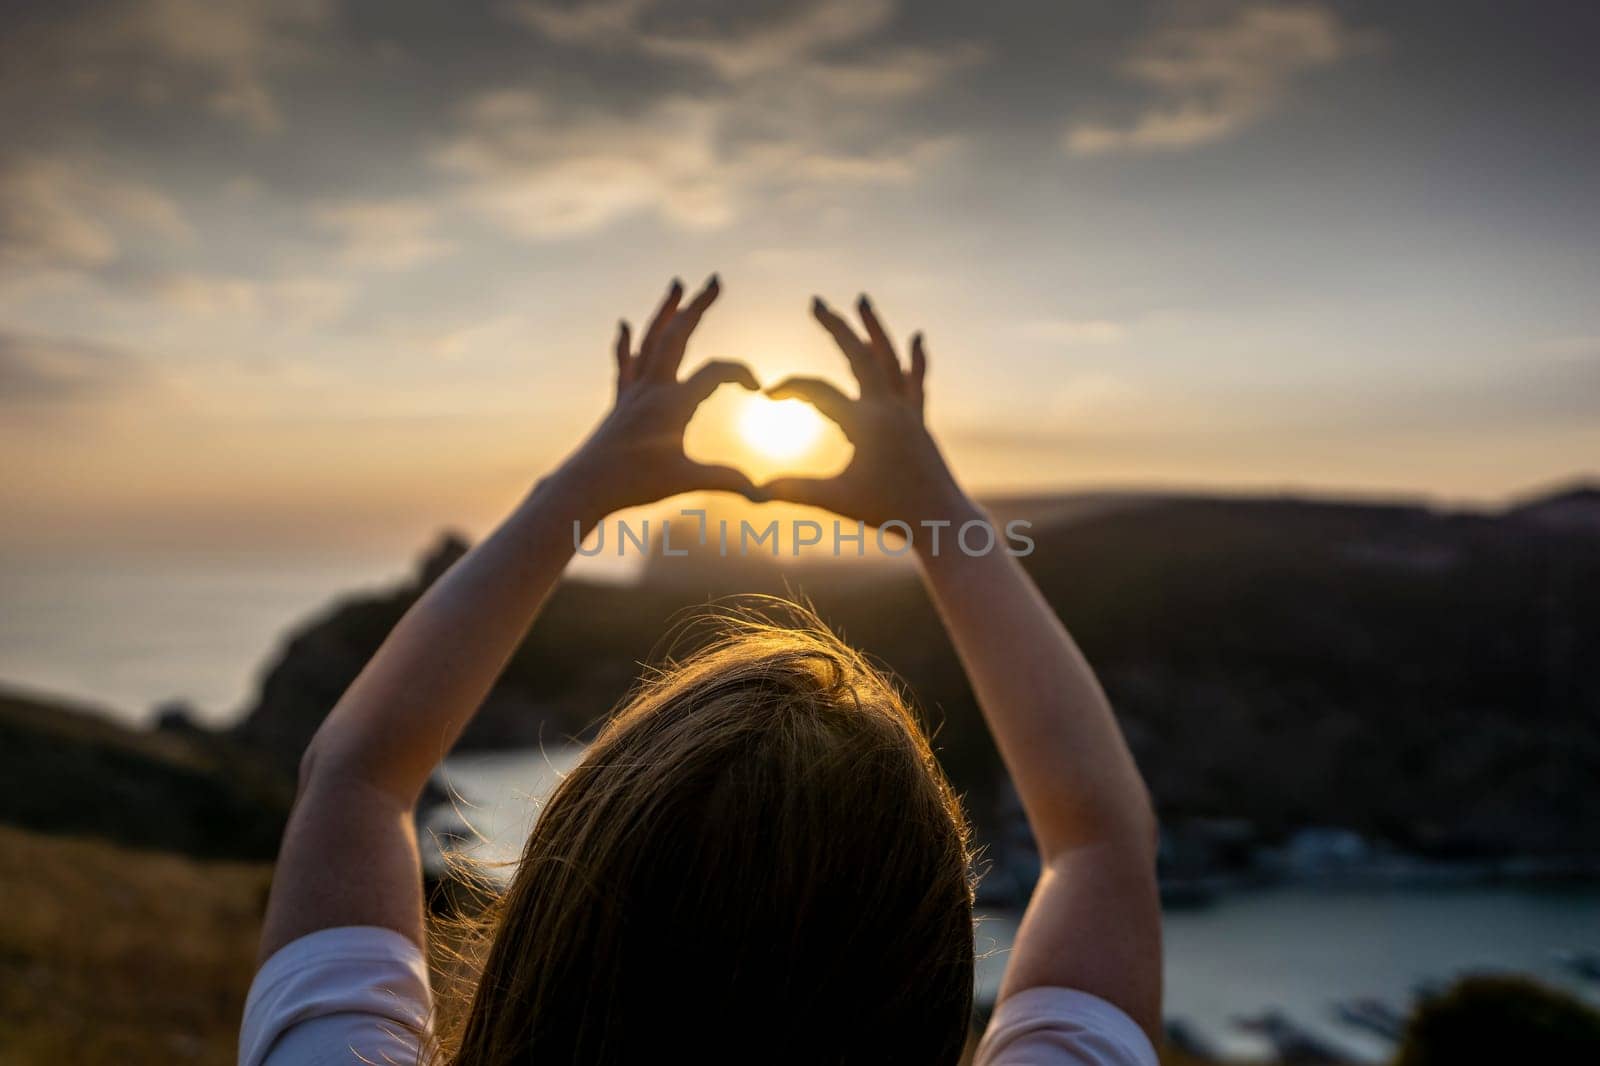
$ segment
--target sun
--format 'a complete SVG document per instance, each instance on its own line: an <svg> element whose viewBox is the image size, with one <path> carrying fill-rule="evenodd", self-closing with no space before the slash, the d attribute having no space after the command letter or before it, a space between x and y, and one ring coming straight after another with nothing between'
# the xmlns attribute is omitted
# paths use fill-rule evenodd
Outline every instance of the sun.
<svg viewBox="0 0 1600 1066"><path fill-rule="evenodd" d="M750 448L764 457L781 460L797 458L807 453L818 443L825 427L824 420L811 405L797 399L773 400L751 397L745 403L738 420L738 434Z"/></svg>

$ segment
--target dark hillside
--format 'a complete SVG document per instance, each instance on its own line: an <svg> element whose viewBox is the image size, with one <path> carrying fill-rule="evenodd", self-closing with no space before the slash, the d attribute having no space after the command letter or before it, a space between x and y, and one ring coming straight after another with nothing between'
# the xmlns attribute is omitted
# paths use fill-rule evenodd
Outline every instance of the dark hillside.
<svg viewBox="0 0 1600 1066"><path fill-rule="evenodd" d="M1504 515L1440 512L1417 506L1274 499L1181 498L1064 510L1072 516L1038 528L1029 569L1100 669L1166 816L1242 816L1268 835L1306 824L1344 824L1419 849L1444 852L1600 853L1600 836L1582 814L1600 803L1600 680L1587 666L1588 650L1600 646L1600 539L1581 524L1529 520L1528 504ZM583 733L625 690L680 610L734 592L802 592L833 624L904 677L939 727L943 754L958 783L981 802L994 783L994 758L958 665L910 568L868 564L777 566L713 555L655 561L639 588L564 582L466 739L467 746L502 746ZM237 736L291 763L317 723L423 584L384 597L349 601L296 635L269 674ZM442 547L422 577L461 548Z"/></svg>

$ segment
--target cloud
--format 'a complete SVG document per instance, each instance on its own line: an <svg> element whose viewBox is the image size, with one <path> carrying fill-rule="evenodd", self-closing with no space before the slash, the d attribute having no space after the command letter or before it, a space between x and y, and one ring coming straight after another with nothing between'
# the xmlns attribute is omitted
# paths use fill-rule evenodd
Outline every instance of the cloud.
<svg viewBox="0 0 1600 1066"><path fill-rule="evenodd" d="M11 73L5 92L53 96L65 91L132 98L154 104L198 100L211 112L265 133L283 128L283 116L269 82L277 68L300 62L314 51L315 34L330 23L334 0L117 0L26 29L5 46L4 60Z"/></svg>
<svg viewBox="0 0 1600 1066"><path fill-rule="evenodd" d="M652 208L666 220L689 229L725 225L735 215L738 192L721 162L716 142L717 110L713 106L685 99L664 100L638 116L561 117L530 93L503 91L483 95L467 106L466 131L435 154L436 163L469 179L468 202L523 235L536 238L557 237L590 231L621 216Z"/></svg>
<svg viewBox="0 0 1600 1066"><path fill-rule="evenodd" d="M733 18L720 19L715 26L692 22L687 29L678 17L658 28L648 25L644 17L653 9L666 7L651 0L611 0L595 4L561 5L544 1L519 3L511 9L514 16L545 36L562 43L622 47L700 65L730 81L807 66L820 51L859 40L885 28L895 13L895 0L814 0L770 21Z"/></svg>
<svg viewBox="0 0 1600 1066"><path fill-rule="evenodd" d="M334 7L329 0L138 0L108 20L102 40L110 50L126 46L146 53L171 70L196 76L211 82L206 104L215 113L241 121L260 132L280 130L284 121L266 79L269 69L304 56L307 33L326 25Z"/></svg>
<svg viewBox="0 0 1600 1066"><path fill-rule="evenodd" d="M637 19L651 4L653 0L590 0L583 2L561 4L546 2L522 2L511 5L507 10L512 17L554 41L565 44L598 44L613 40L634 30Z"/></svg>
<svg viewBox="0 0 1600 1066"><path fill-rule="evenodd" d="M1049 396L1047 401L1051 420L1065 419L1075 422L1113 423L1124 428L1144 415L1148 422L1153 400L1132 383L1115 375L1100 373L1075 375L1062 382Z"/></svg>
<svg viewBox="0 0 1600 1066"><path fill-rule="evenodd" d="M463 325L419 334L414 333L407 338L440 361L455 362L489 353L525 350L538 333L538 328L521 315L505 314Z"/></svg>
<svg viewBox="0 0 1600 1066"><path fill-rule="evenodd" d="M351 288L346 282L318 277L296 277L264 280L193 273L172 273L141 279L138 284L161 304L197 317L249 319L294 327L326 324L345 312L351 296Z"/></svg>
<svg viewBox="0 0 1600 1066"><path fill-rule="evenodd" d="M436 233L437 210L426 202L408 199L360 200L323 204L313 210L314 219L320 227L343 239L343 260L353 266L387 270L404 269L436 258L450 249L451 245Z"/></svg>
<svg viewBox="0 0 1600 1066"><path fill-rule="evenodd" d="M598 3L561 4L543 0L525 0L507 10L517 20L556 43L631 52L699 68L730 85L747 86L753 82L779 79L795 92L819 91L848 96L906 97L929 87L950 71L982 60L987 50L975 44L928 48L871 41L891 25L897 10L896 0L818 0L791 6L776 19L748 8L735 8L715 20L685 21L659 0L604 0Z"/></svg>
<svg viewBox="0 0 1600 1066"><path fill-rule="evenodd" d="M815 0L775 19L752 18L744 8L717 23L652 20L668 10L654 0L612 0L595 4L522 3L510 10L519 23L561 45L631 53L692 68L703 77L694 86L665 92L655 85L634 105L574 107L546 94L516 87L481 93L462 108L462 129L434 153L435 163L467 180L466 201L523 236L539 239L587 233L630 215L651 215L683 229L708 230L729 225L759 203L786 202L841 186L906 183L956 145L953 135L898 131L899 105L982 55L970 45L937 50L888 45L873 39L895 15L893 0Z"/></svg>
<svg viewBox="0 0 1600 1066"><path fill-rule="evenodd" d="M124 234L133 233L181 239L190 231L174 201L139 183L107 175L92 164L51 157L24 157L0 166L0 266L23 270L92 270L113 263L121 252Z"/></svg>
<svg viewBox="0 0 1600 1066"><path fill-rule="evenodd" d="M483 95L467 107L467 131L435 154L435 162L471 181L466 201L527 237L558 237L586 232L631 212L653 208L670 222L690 228L720 226L734 215L734 191L717 164L714 109L692 101L663 101L637 117L559 118L531 94L498 92Z"/></svg>
<svg viewBox="0 0 1600 1066"><path fill-rule="evenodd" d="M1331 66L1370 49L1379 41L1372 33L1350 29L1329 9L1316 4L1280 5L1255 4L1235 7L1223 21L1163 26L1139 46L1121 67L1125 77L1148 86L1157 99L1129 124L1082 122L1069 127L1064 140L1067 150L1078 155L1184 150L1225 139L1262 120L1281 106L1294 80L1311 71Z"/></svg>
<svg viewBox="0 0 1600 1066"><path fill-rule="evenodd" d="M108 346L75 339L0 331L0 405L32 408L73 404L104 398L132 384L141 377L141 370L128 353Z"/></svg>
<svg viewBox="0 0 1600 1066"><path fill-rule="evenodd" d="M1048 319L1025 323L1021 328L1022 334L1031 339L1069 346L1118 344L1126 339L1128 329L1122 324L1114 321L1101 319Z"/></svg>
<svg viewBox="0 0 1600 1066"><path fill-rule="evenodd" d="M736 118L727 103L679 96L660 100L636 115L560 115L532 94L497 92L481 97L470 106L466 131L436 152L435 163L469 180L465 201L527 238L552 238L587 233L626 216L648 213L686 230L713 230L730 224L759 200L821 186L904 183L955 146L952 138L902 138L876 150L842 149L800 134L744 139L729 135Z"/></svg>

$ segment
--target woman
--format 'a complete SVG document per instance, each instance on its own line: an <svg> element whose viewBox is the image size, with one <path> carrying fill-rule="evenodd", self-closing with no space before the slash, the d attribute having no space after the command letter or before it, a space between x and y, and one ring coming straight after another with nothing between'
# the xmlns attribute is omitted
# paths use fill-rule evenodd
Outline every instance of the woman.
<svg viewBox="0 0 1600 1066"><path fill-rule="evenodd" d="M968 826L921 730L893 687L822 628L741 623L693 659L649 680L607 727L546 805L494 917L490 947L459 1033L432 1034L414 806L429 776L485 696L573 553L573 522L590 529L613 511L696 489L812 504L870 524L978 521L984 514L958 487L923 422L925 358L919 334L904 367L866 297L859 304L864 336L818 299L812 310L848 359L861 395L853 400L819 379L789 379L768 394L806 399L839 424L856 449L849 467L834 479L783 478L758 488L737 471L687 460L681 434L697 406L722 383L759 388L748 368L716 361L679 380L687 341L719 291L715 276L689 304L675 281L636 349L624 322L616 341L616 403L588 440L417 602L330 714L305 753L297 802L284 838L241 1038L240 1063L633 1063L669 1057L736 1063L955 1063L962 1055L970 1018L973 952ZM1146 791L1094 674L1022 568L1004 551L972 557L948 545L915 541L922 571L1014 781L1038 846L1043 871L1014 942L995 1013L975 1057L981 1063L1152 1064L1160 1013L1160 920L1154 869L1156 830Z"/></svg>

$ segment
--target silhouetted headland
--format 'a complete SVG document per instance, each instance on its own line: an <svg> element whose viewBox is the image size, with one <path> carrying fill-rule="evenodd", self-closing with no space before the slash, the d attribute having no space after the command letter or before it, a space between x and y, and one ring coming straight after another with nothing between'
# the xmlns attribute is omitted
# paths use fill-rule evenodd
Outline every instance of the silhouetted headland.
<svg viewBox="0 0 1600 1066"><path fill-rule="evenodd" d="M1588 812L1600 807L1600 676L1587 667L1583 650L1600 646L1600 489L1585 484L1530 498L1500 512L1448 511L1421 504L1251 497L1105 496L1037 497L992 501L997 514L1035 516L1037 549L1025 562L1101 671L1169 829L1177 833L1173 862L1224 869L1249 847L1309 827L1342 827L1409 853L1439 856L1596 857L1600 842ZM316 726L405 609L467 546L447 535L425 555L411 580L385 591L344 598L292 631L265 670L254 702L230 731L208 734L170 710L163 730L147 735L17 694L0 701L0 753L11 782L3 820L45 830L100 833L123 842L206 854L270 856L297 758ZM937 723L941 754L983 828L1003 830L1008 799L975 705L923 591L908 567L718 558L711 547L650 562L637 588L571 578L563 583L461 743L470 750L524 747L587 736L661 646L662 634L683 609L736 592L805 593L828 619L902 676Z"/></svg>

